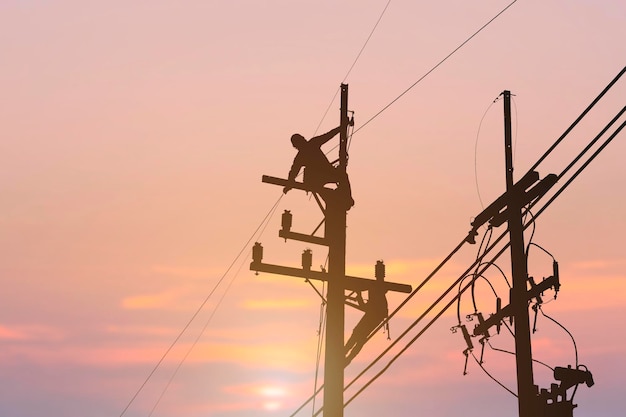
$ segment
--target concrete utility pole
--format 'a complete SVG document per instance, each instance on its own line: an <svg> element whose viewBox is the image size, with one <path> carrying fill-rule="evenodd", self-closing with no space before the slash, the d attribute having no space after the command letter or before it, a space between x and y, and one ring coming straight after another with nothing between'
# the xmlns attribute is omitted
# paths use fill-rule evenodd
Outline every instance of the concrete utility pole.
<svg viewBox="0 0 626 417"><path fill-rule="evenodd" d="M509 196L508 207L508 225L510 237L510 242L512 273L512 286L510 303L512 307L514 320L516 363L518 391L518 405L520 417L534 417L537 399L533 378L532 357L527 291L528 271L524 243L522 216L522 208L525 201L517 194L513 192L513 164L511 130L510 91L506 90L502 93L504 97L504 119L506 174L506 189Z"/></svg>
<svg viewBox="0 0 626 417"><path fill-rule="evenodd" d="M311 271L311 250L305 250L302 259L302 269L262 263L263 249L260 243L256 243L253 249L253 261L250 266L251 270L292 276L324 281L328 281L327 296L327 315L324 374L324 395L323 416L328 417L343 417L344 368L346 364L344 341L346 290L356 292L367 291L375 286L382 286L386 291L411 292L411 286L386 281L382 283L369 279L345 276L346 228L347 211L352 205L348 180L346 172L348 156L347 151L347 132L349 124L348 113L348 85L342 83L341 88L339 163L337 169L337 189L323 187L313 190L307 184L263 175L263 182L312 192L324 215L324 236L315 236L315 231L310 235L291 231L291 213L287 210L283 215L282 229L279 233L279 237L328 246L328 271ZM326 203L324 208L320 197Z"/></svg>

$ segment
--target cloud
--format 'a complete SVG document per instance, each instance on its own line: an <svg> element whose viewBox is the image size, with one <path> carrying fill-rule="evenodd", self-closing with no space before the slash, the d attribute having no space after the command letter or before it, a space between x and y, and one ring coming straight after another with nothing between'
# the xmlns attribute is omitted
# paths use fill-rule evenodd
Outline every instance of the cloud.
<svg viewBox="0 0 626 417"><path fill-rule="evenodd" d="M222 276L225 271L219 270L217 268L209 267L191 267L172 265L153 265L151 269L153 273L180 278L200 279L205 280L211 277Z"/></svg>
<svg viewBox="0 0 626 417"><path fill-rule="evenodd" d="M65 333L59 329L51 326L35 325L29 325L7 326L0 325L0 340L15 341L45 341L47 342L63 340Z"/></svg>
<svg viewBox="0 0 626 417"><path fill-rule="evenodd" d="M171 309L177 304L176 301L180 295L180 291L169 291L156 294L149 294L133 296L122 299L122 307L126 309L162 309L166 308Z"/></svg>
<svg viewBox="0 0 626 417"><path fill-rule="evenodd" d="M394 259L385 261L386 278L391 281L396 281L402 278L409 278L410 281L414 281L418 277L426 277L441 261L437 259ZM348 275L354 275L366 278L374 278L374 263L370 264L350 264L346 265L346 270ZM406 281L397 281L401 283Z"/></svg>
<svg viewBox="0 0 626 417"><path fill-rule="evenodd" d="M0 339L5 340L24 340L29 338L21 329L11 328L4 326L0 326Z"/></svg>
<svg viewBox="0 0 626 417"><path fill-rule="evenodd" d="M172 328L158 326L120 325L107 325L104 330L108 333L122 335L136 335L159 336L172 336L178 333L176 329Z"/></svg>
<svg viewBox="0 0 626 417"><path fill-rule="evenodd" d="M195 288L190 286L171 288L158 292L146 294L142 294L126 297L121 300L121 308L129 310L169 310L188 311L200 305L202 299L198 298L199 291Z"/></svg>
<svg viewBox="0 0 626 417"><path fill-rule="evenodd" d="M301 309L308 308L314 305L313 300L301 299L288 298L284 299L275 299L253 300L245 300L240 307L250 310L282 310Z"/></svg>
<svg viewBox="0 0 626 417"><path fill-rule="evenodd" d="M231 362L245 367L256 368L282 369L292 371L307 371L315 354L316 340L308 339L285 344L281 341L251 344L209 343L198 345L194 352L193 359L190 355L190 360L202 362Z"/></svg>

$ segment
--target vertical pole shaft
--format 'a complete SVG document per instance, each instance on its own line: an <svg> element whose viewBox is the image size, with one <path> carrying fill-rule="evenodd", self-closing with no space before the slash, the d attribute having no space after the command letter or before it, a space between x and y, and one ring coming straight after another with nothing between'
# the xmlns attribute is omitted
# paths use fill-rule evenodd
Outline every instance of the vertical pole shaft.
<svg viewBox="0 0 626 417"><path fill-rule="evenodd" d="M345 200L338 195L327 200L325 230L325 235L329 241L329 275L327 301L327 321L325 351L324 382L324 417L343 417L343 393L345 360L344 343L344 331L345 313L344 309L345 297L345 263L346 241L346 211ZM348 85L341 84L340 132L339 169L345 173L347 158L347 105Z"/></svg>
<svg viewBox="0 0 626 417"><path fill-rule="evenodd" d="M527 301L527 283L528 275L523 233L522 214L522 206L519 198L513 194L513 158L512 151L510 91L504 91L504 118L505 138L506 186L509 193L508 207L509 215L508 223L510 238L511 260L513 280L510 303L513 307L514 321L516 362L518 394L519 417L535 417L536 396L533 378L532 357L529 317Z"/></svg>
<svg viewBox="0 0 626 417"><path fill-rule="evenodd" d="M341 127L340 134L339 161L339 166L341 170L345 173L347 166L347 160L348 156L347 151L347 140L348 118L348 84L341 84L341 90L340 123Z"/></svg>

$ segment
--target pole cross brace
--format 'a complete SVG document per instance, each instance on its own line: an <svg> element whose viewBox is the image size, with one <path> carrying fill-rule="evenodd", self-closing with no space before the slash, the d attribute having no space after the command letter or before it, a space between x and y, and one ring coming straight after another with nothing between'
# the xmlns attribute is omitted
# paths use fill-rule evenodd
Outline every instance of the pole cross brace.
<svg viewBox="0 0 626 417"><path fill-rule="evenodd" d="M473 331L473 335L476 336L486 333L491 326L496 326L507 317L512 316L513 312L513 306L510 304L498 311L483 322L476 326ZM534 286L526 292L527 296L526 295L527 300L531 300L531 299L541 295L541 293L553 287L558 288L560 284L559 283L558 277L551 276Z"/></svg>
<svg viewBox="0 0 626 417"><path fill-rule="evenodd" d="M332 188L321 187L314 189L300 182L274 177L266 175L262 175L262 182L265 183L282 186L284 187L287 186L294 189L298 189L319 194L323 197L336 190Z"/></svg>
<svg viewBox="0 0 626 417"><path fill-rule="evenodd" d="M478 234L477 229L489 221L492 227L498 227L504 223L509 216L509 205L514 202L521 207L542 196L557 182L558 178L555 174L550 174L540 181L538 172L534 171L530 171L513 186L512 190L506 192L499 197L478 215L475 218L471 223L472 229L469 233L466 241L471 244L475 244L475 236ZM534 185L538 180L538 184Z"/></svg>
<svg viewBox="0 0 626 417"><path fill-rule="evenodd" d="M275 274L297 277L322 281L328 281L334 278L332 273L316 271L298 268L282 266L253 261L250 265L250 270ZM410 293L412 289L411 285L385 281L381 282L376 280L358 277L349 276L345 276L345 289L352 291L364 291L382 285L386 291L391 291L405 293Z"/></svg>

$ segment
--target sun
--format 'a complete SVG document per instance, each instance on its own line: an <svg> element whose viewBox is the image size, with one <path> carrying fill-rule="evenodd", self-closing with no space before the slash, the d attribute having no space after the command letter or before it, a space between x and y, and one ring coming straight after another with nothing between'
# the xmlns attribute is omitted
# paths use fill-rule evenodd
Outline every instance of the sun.
<svg viewBox="0 0 626 417"><path fill-rule="evenodd" d="M258 388L258 394L264 398L263 404L263 408L268 411L275 411L281 408L283 404L282 400L287 394L287 390L283 387L276 385L266 385Z"/></svg>

